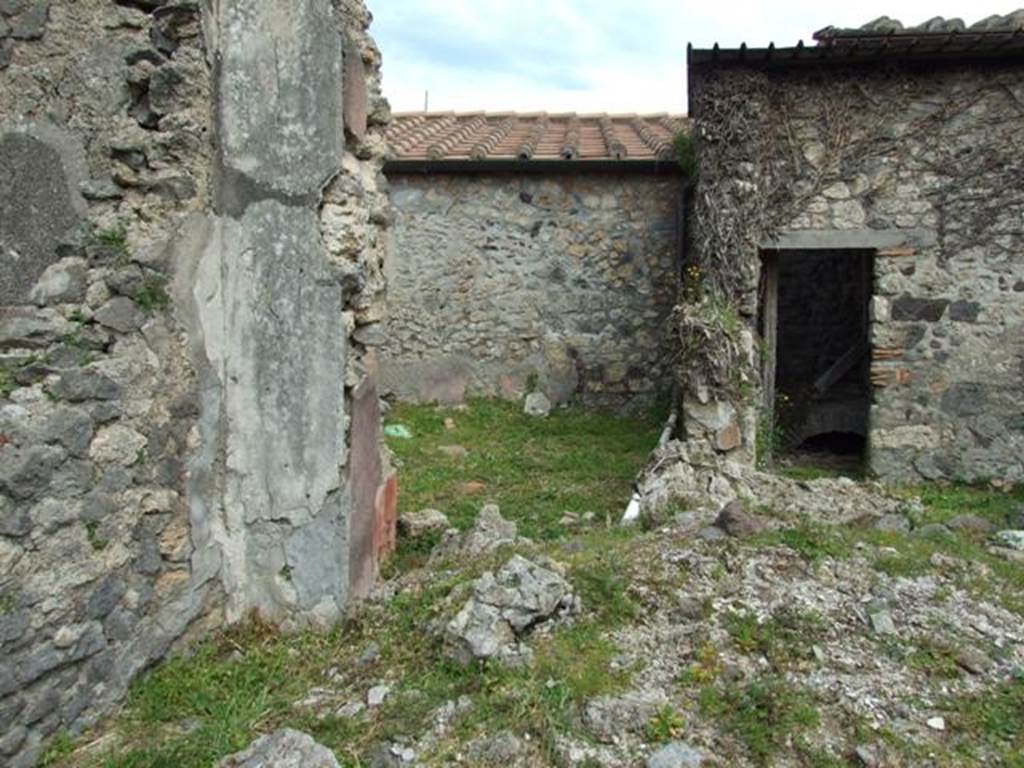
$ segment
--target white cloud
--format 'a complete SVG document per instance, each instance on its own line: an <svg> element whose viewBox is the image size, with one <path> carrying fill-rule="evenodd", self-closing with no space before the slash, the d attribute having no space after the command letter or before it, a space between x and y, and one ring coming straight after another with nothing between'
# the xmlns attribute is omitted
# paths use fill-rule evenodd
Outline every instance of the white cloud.
<svg viewBox="0 0 1024 768"><path fill-rule="evenodd" d="M880 15L889 15L913 25L936 15L960 16L970 23L991 14L1010 12L1003 3L979 0L968 6L961 0L861 0L856 3L825 3L813 0L787 0L769 3L762 0L631 0L627 3L609 0L368 0L377 18L373 29L384 54L384 89L395 110L422 110L425 91L430 90L430 109L646 112L666 111L681 112L685 107L685 54L688 41L699 47L767 44L790 45L801 39L810 44L812 32L829 25L858 26Z"/></svg>

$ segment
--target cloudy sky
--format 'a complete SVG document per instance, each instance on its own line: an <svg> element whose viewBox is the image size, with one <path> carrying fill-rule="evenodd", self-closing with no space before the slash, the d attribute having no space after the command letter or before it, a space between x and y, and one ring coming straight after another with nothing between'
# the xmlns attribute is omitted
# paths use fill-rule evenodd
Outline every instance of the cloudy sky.
<svg viewBox="0 0 1024 768"><path fill-rule="evenodd" d="M969 24L993 13L1010 13L1020 0L859 0L843 3L815 0L367 0L376 18L372 30L384 54L384 91L396 111L421 110L428 90L430 110L520 110L628 112L682 112L685 108L685 52L688 41L699 47L767 44L792 45L801 39L810 44L813 32L828 25L857 26L885 14L912 25L934 16L961 17Z"/></svg>

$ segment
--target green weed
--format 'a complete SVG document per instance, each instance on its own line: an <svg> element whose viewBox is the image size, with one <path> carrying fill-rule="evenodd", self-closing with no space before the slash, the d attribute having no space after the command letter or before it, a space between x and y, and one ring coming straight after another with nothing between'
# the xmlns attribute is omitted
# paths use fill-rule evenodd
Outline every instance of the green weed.
<svg viewBox="0 0 1024 768"><path fill-rule="evenodd" d="M145 311L155 311L167 307L170 303L170 297L166 289L166 277L150 274L144 278L142 286L132 295L132 299L139 308Z"/></svg>
<svg viewBox="0 0 1024 768"><path fill-rule="evenodd" d="M0 368L0 399L7 399L18 386L11 371L6 369Z"/></svg>
<svg viewBox="0 0 1024 768"><path fill-rule="evenodd" d="M645 726L645 735L648 742L658 744L678 739L684 734L685 720L671 705L666 704L661 707Z"/></svg>
<svg viewBox="0 0 1024 768"><path fill-rule="evenodd" d="M62 731L55 736L50 742L45 751L41 754L36 763L36 768L48 768L67 756L74 750L74 741L67 732Z"/></svg>
<svg viewBox="0 0 1024 768"><path fill-rule="evenodd" d="M738 612L725 615L723 623L737 648L746 653L757 653L765 656L776 670L780 670L813 659L813 645L820 640L826 629L824 621L815 614L800 611L784 606L761 622L752 613Z"/></svg>
<svg viewBox="0 0 1024 768"><path fill-rule="evenodd" d="M702 714L719 722L723 728L741 741L757 765L769 765L775 756L786 751L790 740L819 725L820 717L810 694L778 677L764 677L743 685L734 684L704 687L699 694L699 705Z"/></svg>
<svg viewBox="0 0 1024 768"><path fill-rule="evenodd" d="M99 534L99 522L92 520L85 522L86 537L91 547L96 551L102 551L109 545L109 540L102 538Z"/></svg>
<svg viewBox="0 0 1024 768"><path fill-rule="evenodd" d="M1024 768L1024 680L1011 680L998 686L967 696L949 698L941 704L949 714L950 729L959 749L964 753L972 755L983 765L1000 765L1009 768Z"/></svg>

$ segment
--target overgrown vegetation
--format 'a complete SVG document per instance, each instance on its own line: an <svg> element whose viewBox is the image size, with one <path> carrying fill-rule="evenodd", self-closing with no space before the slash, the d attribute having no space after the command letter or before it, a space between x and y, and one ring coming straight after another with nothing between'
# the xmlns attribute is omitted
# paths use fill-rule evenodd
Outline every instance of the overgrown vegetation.
<svg viewBox="0 0 1024 768"><path fill-rule="evenodd" d="M735 303L725 299L717 292L695 288L691 299L680 303L674 308L671 322L678 342L678 367L680 374L691 386L707 386L720 397L749 396L753 392L755 376L744 348L742 332L745 326Z"/></svg>
<svg viewBox="0 0 1024 768"><path fill-rule="evenodd" d="M487 565L484 561L451 578L433 581L418 592L403 592L388 604L373 604L327 635L311 632L285 637L256 622L222 632L185 655L164 663L134 684L126 709L117 722L115 748L79 752L73 765L109 768L205 768L221 757L244 748L257 734L285 726L304 730L335 751L343 766L366 766L372 747L383 740L415 736L426 730L439 706L471 696L473 708L455 720L452 733L423 759L443 763L473 737L508 729L528 735L547 752L553 747L553 736L578 728L578 713L585 700L623 690L630 682L630 670L611 666L618 650L607 638L608 630L634 617L637 609L626 593L627 580L608 553L619 543L628 545L627 534L617 531L595 531L584 538L584 547L568 558L571 579L580 588L586 610L580 620L548 637L533 639L534 663L527 669L514 669L487 662L463 667L445 658L439 639L427 627L441 615L439 606L453 589ZM321 715L295 705L313 689L337 691L327 710L361 699L369 687L386 679L393 689L380 707L355 716ZM54 764L65 764L56 758L67 754L63 748L54 751Z"/></svg>
<svg viewBox="0 0 1024 768"><path fill-rule="evenodd" d="M423 733L442 704L471 696L473 707L455 719L450 734L421 760L445 765L473 738L507 729L527 736L550 761L556 735L579 730L579 713L586 700L626 689L633 671L612 663L620 651L607 636L612 629L637 619L641 608L630 595L629 554L644 541L637 531L604 525L607 517L617 521L629 495L631 481L657 437L659 419L653 414L633 419L574 410L557 411L544 421L523 416L515 404L478 402L461 411L398 405L388 421L406 425L414 437L389 441L402 461L403 503L409 510L431 505L445 510L460 527L470 525L484 501L491 499L564 565L585 609L581 616L549 636L530 639L535 661L527 670L486 663L461 666L447 659L433 623L445 620L461 601L445 606L446 598L485 569L493 569L508 553L491 554L475 562L439 563L436 576L386 603L370 604L328 634L304 633L285 638L257 622L222 632L185 655L165 662L134 684L127 705L112 727L112 746L76 752L68 761L62 748L53 750L53 764L111 768L207 767L225 755L242 749L256 736L284 725L306 731L336 752L343 766L367 766L374 745ZM370 687L385 681L393 689L381 706L352 717L329 713L352 701L362 701ZM328 690L327 716L296 706L312 689ZM453 458L436 449L457 442L470 448L466 459ZM575 546L568 550L552 538L575 528ZM463 484L481 479L485 491L466 494ZM567 511L577 512L580 525L568 526L561 520ZM594 525L582 524L582 513L594 512ZM416 563L409 555L399 571ZM87 530L90 541L98 537L98 529Z"/></svg>
<svg viewBox="0 0 1024 768"><path fill-rule="evenodd" d="M960 587L981 597L988 598L1010 610L1024 615L1024 569L991 552L985 534L960 531L931 536L900 534L852 525L838 526L820 524L807 520L798 520L786 529L761 535L754 540L760 546L781 545L789 547L813 564L827 557L838 559L850 558L862 546L869 545L874 569L889 576L915 578L936 571L936 556L945 556L985 566L984 570L966 569L954 574ZM951 485L907 487L901 492L909 498L918 497L922 502L919 513L909 515L915 527L946 522L957 516L972 514L989 521L999 529L1021 524L1017 517L1024 508L1024 486L1008 492L977 486Z"/></svg>
<svg viewBox="0 0 1024 768"><path fill-rule="evenodd" d="M674 137L673 146L676 160L685 175L690 178L696 177L699 172L699 166L695 143L688 132L680 132Z"/></svg>

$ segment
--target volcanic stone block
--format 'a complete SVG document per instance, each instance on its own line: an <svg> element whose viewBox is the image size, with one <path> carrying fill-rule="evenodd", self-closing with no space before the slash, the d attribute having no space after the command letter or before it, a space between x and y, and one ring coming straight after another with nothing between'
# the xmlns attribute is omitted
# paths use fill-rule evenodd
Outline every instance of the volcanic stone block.
<svg viewBox="0 0 1024 768"><path fill-rule="evenodd" d="M76 189L84 175L80 169L81 146L54 129L19 123L0 126L0 270L0 305L30 303L29 293L45 269L59 260L57 248L68 231L78 224L84 203Z"/></svg>

